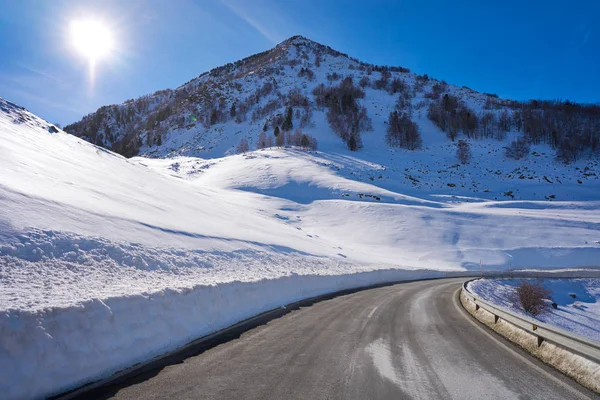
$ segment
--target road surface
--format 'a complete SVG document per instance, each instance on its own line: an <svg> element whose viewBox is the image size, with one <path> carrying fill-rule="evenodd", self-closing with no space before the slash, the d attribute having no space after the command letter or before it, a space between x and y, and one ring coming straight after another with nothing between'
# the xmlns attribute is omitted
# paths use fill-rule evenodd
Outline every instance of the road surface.
<svg viewBox="0 0 600 400"><path fill-rule="evenodd" d="M457 301L456 292L464 279L445 279L404 283L356 292L326 300L290 312L285 315L253 328L232 339L224 338L221 342L185 355L118 383L83 394L84 398L149 399L427 399L512 399L521 398L554 399L598 398L597 396L485 329L464 312Z"/></svg>

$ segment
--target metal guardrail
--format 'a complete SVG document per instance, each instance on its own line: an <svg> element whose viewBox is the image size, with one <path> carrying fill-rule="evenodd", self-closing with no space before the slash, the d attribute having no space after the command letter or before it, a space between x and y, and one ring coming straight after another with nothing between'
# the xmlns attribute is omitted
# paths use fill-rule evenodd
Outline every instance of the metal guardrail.
<svg viewBox="0 0 600 400"><path fill-rule="evenodd" d="M536 320L533 318L517 314L503 307L491 303L470 292L467 287L468 283L475 280L475 278L464 283L462 288L462 292L468 300L474 302L476 310L481 308L494 315L494 321L496 324L500 318L516 326L537 337L538 346L547 341L586 358L600 364L600 343L591 339L582 336Z"/></svg>

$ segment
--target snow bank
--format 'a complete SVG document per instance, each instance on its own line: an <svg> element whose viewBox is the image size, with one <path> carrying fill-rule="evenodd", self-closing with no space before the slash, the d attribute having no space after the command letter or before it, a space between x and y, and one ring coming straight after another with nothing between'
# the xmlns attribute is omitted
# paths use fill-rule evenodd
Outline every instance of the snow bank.
<svg viewBox="0 0 600 400"><path fill-rule="evenodd" d="M254 282L232 282L227 284L198 286L188 289L166 289L153 293L146 293L101 300L89 300L72 307L47 309L35 312L9 310L0 315L0 369L4 371L0 379L0 389L5 399L37 398L64 391L93 380L104 377L119 370L174 349L196 338L226 327L246 318L297 300L335 291L397 280L445 276L441 271L426 271L380 270L346 275L292 275L275 279L266 279Z"/></svg>
<svg viewBox="0 0 600 400"><path fill-rule="evenodd" d="M554 278L545 278L533 280L539 282L550 291L553 302L557 303L558 309L553 309L549 304L545 312L535 317L541 321L600 342L600 279L595 278L562 279ZM468 289L482 298L518 313L527 315L515 302L516 296L516 288L522 280L518 279L480 279L468 283Z"/></svg>

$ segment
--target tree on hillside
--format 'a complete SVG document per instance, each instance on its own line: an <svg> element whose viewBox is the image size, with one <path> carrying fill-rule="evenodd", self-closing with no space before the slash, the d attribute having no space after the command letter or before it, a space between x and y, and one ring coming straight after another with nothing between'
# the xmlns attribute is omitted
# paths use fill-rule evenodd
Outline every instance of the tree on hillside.
<svg viewBox="0 0 600 400"><path fill-rule="evenodd" d="M519 138L511 142L509 146L507 146L505 152L506 157L518 160L524 157L529 154L530 150L530 146L529 142L526 137L519 137Z"/></svg>
<svg viewBox="0 0 600 400"><path fill-rule="evenodd" d="M443 131L444 131L451 140L455 141L461 129L468 137L473 137L477 131L478 125L478 119L474 112L470 109L458 98L447 93L437 100L433 101L429 104L427 115L430 120Z"/></svg>
<svg viewBox="0 0 600 400"><path fill-rule="evenodd" d="M267 141L267 137L265 132L263 131L262 130L259 134L257 141L257 146L256 144L257 149L262 149L266 148L268 144Z"/></svg>
<svg viewBox="0 0 600 400"><path fill-rule="evenodd" d="M268 122L265 122L265 123L263 127L263 132L266 132L268 129Z"/></svg>
<svg viewBox="0 0 600 400"><path fill-rule="evenodd" d="M280 132L279 129L279 127L276 127L275 144L278 147L284 147L285 145L285 134Z"/></svg>
<svg viewBox="0 0 600 400"><path fill-rule="evenodd" d="M354 86L352 77L345 77L339 85L327 88L320 86L316 87L313 92L317 106L323 106L327 107L327 120L332 130L340 136L348 146L354 151L362 147L362 142L360 138L361 131L367 131L372 129L371 119L368 117L366 107L362 106L358 103L357 99L364 98L365 94L363 90L358 86ZM350 137L353 137L352 142L350 142Z"/></svg>
<svg viewBox="0 0 600 400"><path fill-rule="evenodd" d="M462 164L468 164L472 157L470 148L470 144L467 141L463 140L459 140L457 144L457 150L456 155L459 160Z"/></svg>
<svg viewBox="0 0 600 400"><path fill-rule="evenodd" d="M280 136L280 130L279 126L275 126L274 131L274 136L276 137Z"/></svg>
<svg viewBox="0 0 600 400"><path fill-rule="evenodd" d="M236 116L236 107L235 103L232 103L232 105L230 109L230 115L232 118Z"/></svg>
<svg viewBox="0 0 600 400"><path fill-rule="evenodd" d="M505 132L506 132L510 131L512 124L512 119L510 115L507 110L503 110L500 114L499 118L498 119L499 129Z"/></svg>
<svg viewBox="0 0 600 400"><path fill-rule="evenodd" d="M285 119L282 125L282 130L289 132L293 127L293 111L292 107L288 107L287 110Z"/></svg>
<svg viewBox="0 0 600 400"><path fill-rule="evenodd" d="M410 119L406 113L399 114L398 111L393 111L389 116L388 123L388 127L386 135L386 140L388 145L392 146L405 148L410 150L414 150L421 147L422 143L422 140L418 130L418 126Z"/></svg>
<svg viewBox="0 0 600 400"><path fill-rule="evenodd" d="M249 145L247 139L243 138L242 138L239 143L237 147L237 153L241 154L249 151Z"/></svg>
<svg viewBox="0 0 600 400"><path fill-rule="evenodd" d="M301 147L305 148L305 149L309 147L310 145L310 143L308 135L304 134L303 134L301 138Z"/></svg>

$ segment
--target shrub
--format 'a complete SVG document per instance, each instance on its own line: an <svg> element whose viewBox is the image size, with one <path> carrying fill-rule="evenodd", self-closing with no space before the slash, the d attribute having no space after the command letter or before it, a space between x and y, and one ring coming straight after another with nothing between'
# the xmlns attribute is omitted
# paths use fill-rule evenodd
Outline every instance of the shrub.
<svg viewBox="0 0 600 400"><path fill-rule="evenodd" d="M389 80L391 76L390 72L386 71L382 71L380 79L374 81L374 88L380 90L388 90Z"/></svg>
<svg viewBox="0 0 600 400"><path fill-rule="evenodd" d="M334 72L332 73L328 73L326 76L327 80L331 83L340 79L341 77L338 73Z"/></svg>
<svg viewBox="0 0 600 400"><path fill-rule="evenodd" d="M290 107L306 107L310 105L310 101L306 96L301 93L300 89L296 87L290 90L287 95L287 105Z"/></svg>
<svg viewBox="0 0 600 400"><path fill-rule="evenodd" d="M317 150L317 146L318 146L316 138L308 134L302 133L300 129L296 129L294 133L289 135L287 140L289 146L294 146L301 147L306 150L310 149L311 150Z"/></svg>
<svg viewBox="0 0 600 400"><path fill-rule="evenodd" d="M308 68L304 68L303 66L298 74L298 77L306 77L309 81L313 81L315 79L315 75L313 71Z"/></svg>
<svg viewBox="0 0 600 400"><path fill-rule="evenodd" d="M404 82L400 79L396 78L394 79L393 79L390 86L390 90L391 94L394 94L402 92L406 90L406 86Z"/></svg>
<svg viewBox="0 0 600 400"><path fill-rule="evenodd" d="M427 98L435 100L439 100L441 94L447 89L447 85L444 81L439 83L434 83L436 84L432 85L432 89L431 92L429 92L425 93L424 97Z"/></svg>
<svg viewBox="0 0 600 400"><path fill-rule="evenodd" d="M517 160L518 160L528 155L530 151L530 145L528 139L524 137L519 137L519 138L511 142L507 148L506 146L505 154L507 158L511 158Z"/></svg>
<svg viewBox="0 0 600 400"><path fill-rule="evenodd" d="M550 294L549 290L543 287L541 283L537 282L531 283L523 280L516 289L519 305L528 313L535 316L543 312L546 307L546 305L543 299L550 298Z"/></svg>

